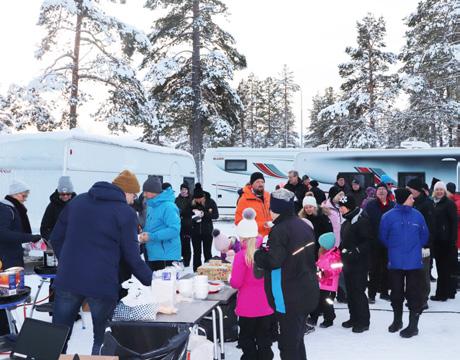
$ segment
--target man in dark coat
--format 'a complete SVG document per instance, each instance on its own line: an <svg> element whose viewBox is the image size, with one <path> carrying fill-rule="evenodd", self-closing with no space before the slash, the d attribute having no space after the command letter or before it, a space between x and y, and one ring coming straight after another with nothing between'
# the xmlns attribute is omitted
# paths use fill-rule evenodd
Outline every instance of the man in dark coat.
<svg viewBox="0 0 460 360"><path fill-rule="evenodd" d="M437 282L437 286L435 295L429 298L433 301L445 301L449 298L454 300L456 292L456 281L454 277L456 271L457 253L456 242L457 244L457 209L455 203L447 197L447 189L444 183L440 181L435 184L433 193L435 225L433 237L433 254L436 261L436 266L438 275Z"/></svg>
<svg viewBox="0 0 460 360"><path fill-rule="evenodd" d="M195 271L202 263L201 257L203 252L205 262L209 261L212 256L211 250L212 248L212 244L213 220L219 219L219 214L217 206L214 200L210 196L208 192L203 191L200 184L198 183L194 190L193 196L193 200L191 204L192 235L193 257L193 270Z"/></svg>
<svg viewBox="0 0 460 360"><path fill-rule="evenodd" d="M365 292L367 282L368 264L368 259L371 243L373 242L371 225L369 219L355 203L354 198L345 196L339 202L339 209L345 220L341 228L341 242L340 247L342 254L343 270L347 292L348 304L350 319L341 325L346 328L351 328L354 333L361 333L369 329L370 319L369 305Z"/></svg>
<svg viewBox="0 0 460 360"><path fill-rule="evenodd" d="M300 178L298 172L294 170L290 170L288 174L288 183L283 187L295 194L295 202L294 200L295 212L298 213L302 208L302 202L305 195L307 191L307 187L303 183Z"/></svg>
<svg viewBox="0 0 460 360"><path fill-rule="evenodd" d="M383 244L388 248L389 258L388 266L391 289L391 303L394 315L393 323L388 328L389 332L394 333L402 328L403 302L406 297L410 311L408 327L400 332L401 337L408 338L418 334L418 321L425 302L425 291L422 255L422 248L428 240L429 233L424 219L420 212L412 208L414 202L413 197L408 189L396 189L395 194L397 206L383 215L380 226L379 237Z"/></svg>
<svg viewBox="0 0 460 360"><path fill-rule="evenodd" d="M140 186L134 174L125 170L114 179L113 183L103 182L96 182L88 192L78 196L63 210L53 231L50 240L59 261L55 285L56 292L54 304L53 323L65 325L71 329L82 302L86 299L90 307L93 324L94 341L92 351L93 355L99 354L108 320L111 318L118 299L120 286L119 279L120 260L123 259L143 285L147 286L151 285L152 272L141 258L137 233L137 221L135 211L127 204L132 204L136 193L140 192Z"/></svg>
<svg viewBox="0 0 460 360"><path fill-rule="evenodd" d="M313 179L310 183L311 188L310 189L314 196L318 205L320 205L324 202L326 201L326 196L324 191L319 188L319 184L318 181L314 180Z"/></svg>
<svg viewBox="0 0 460 360"><path fill-rule="evenodd" d="M359 181L360 180L353 179L352 182L351 190L350 191L347 195L353 197L358 207L361 207L361 205L363 201L366 197L366 193L364 189L362 187Z"/></svg>
<svg viewBox="0 0 460 360"><path fill-rule="evenodd" d="M191 210L191 206L192 198L190 194L190 190L187 183L183 183L180 187L180 193L176 198L175 202L180 211L181 227L181 231L180 235L181 239L181 251L183 259L184 266L187 267L190 265L191 255L190 243L191 239L192 225L191 215L192 216Z"/></svg>
<svg viewBox="0 0 460 360"><path fill-rule="evenodd" d="M267 246L256 251L254 255L255 266L265 271L265 289L270 305L274 309L279 326L278 346L280 351L281 360L302 360L306 359L304 336L307 314L313 311L317 306L319 297L319 287L316 272L314 248L315 238L312 228L294 214L294 194L283 188L271 193L270 208L274 225L269 235Z"/></svg>
<svg viewBox="0 0 460 360"><path fill-rule="evenodd" d="M368 289L369 303L375 303L375 297L378 292L380 293L380 298L386 300L391 300L388 291L389 289L387 263L387 249L379 240L379 228L382 215L393 208L396 205L390 200L389 191L385 183L382 182L377 185L376 198L369 201L364 209L371 223L373 234L373 241L371 247L369 273L369 285Z"/></svg>
<svg viewBox="0 0 460 360"><path fill-rule="evenodd" d="M71 199L73 199L76 195L73 188L73 185L69 176L61 176L58 182L58 186L57 188L50 197L50 202L47 207L43 216L40 229L41 236L45 239L49 239L49 238L61 212Z"/></svg>
<svg viewBox="0 0 460 360"><path fill-rule="evenodd" d="M423 189L424 185L422 181L418 178L413 178L408 182L406 187L411 193L414 199L414 203L413 207L423 215L429 231L429 240L424 246L423 260L424 266L423 268L425 273L425 303L424 310L428 308L427 303L431 287L431 262L433 239L433 235L435 226L434 219L434 202L426 194Z"/></svg>
<svg viewBox="0 0 460 360"><path fill-rule="evenodd" d="M346 183L345 177L340 173L338 173L336 178L336 182L334 185L346 194L350 192L351 190L350 185Z"/></svg>
<svg viewBox="0 0 460 360"><path fill-rule="evenodd" d="M36 242L41 239L41 235L32 235L30 224L27 214L27 210L24 204L28 197L30 188L22 182L15 180L10 185L8 194L5 198L0 200L0 259L3 270L17 266L24 267L22 243ZM0 310L0 336L9 333L9 328L5 310Z"/></svg>

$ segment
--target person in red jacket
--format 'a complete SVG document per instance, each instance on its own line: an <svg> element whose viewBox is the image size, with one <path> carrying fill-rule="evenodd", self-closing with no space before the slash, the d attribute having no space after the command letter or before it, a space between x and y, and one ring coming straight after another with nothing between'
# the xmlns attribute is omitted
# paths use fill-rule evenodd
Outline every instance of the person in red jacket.
<svg viewBox="0 0 460 360"><path fill-rule="evenodd" d="M460 249L460 194L456 193L456 185L451 182L446 184L448 198L449 198L455 203L457 208L458 224L458 225L457 248Z"/></svg>

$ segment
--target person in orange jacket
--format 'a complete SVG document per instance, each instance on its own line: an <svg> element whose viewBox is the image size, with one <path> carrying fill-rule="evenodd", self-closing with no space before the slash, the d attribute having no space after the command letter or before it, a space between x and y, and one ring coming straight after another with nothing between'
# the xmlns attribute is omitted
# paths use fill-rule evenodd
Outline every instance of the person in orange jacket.
<svg viewBox="0 0 460 360"><path fill-rule="evenodd" d="M256 220L258 227L259 234L263 237L269 234L271 226L271 218L269 209L270 195L265 189L265 180L263 174L259 172L254 172L250 178L250 183L243 188L243 191L238 201L235 216L235 224L237 225L243 218L242 214L244 209L249 208L253 208L256 213Z"/></svg>

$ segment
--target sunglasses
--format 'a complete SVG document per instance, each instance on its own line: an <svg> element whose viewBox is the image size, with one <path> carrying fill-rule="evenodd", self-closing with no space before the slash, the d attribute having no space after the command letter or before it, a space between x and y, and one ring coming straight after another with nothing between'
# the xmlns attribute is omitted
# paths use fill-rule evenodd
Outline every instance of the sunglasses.
<svg viewBox="0 0 460 360"><path fill-rule="evenodd" d="M63 196L72 196L72 193L61 193L58 195Z"/></svg>

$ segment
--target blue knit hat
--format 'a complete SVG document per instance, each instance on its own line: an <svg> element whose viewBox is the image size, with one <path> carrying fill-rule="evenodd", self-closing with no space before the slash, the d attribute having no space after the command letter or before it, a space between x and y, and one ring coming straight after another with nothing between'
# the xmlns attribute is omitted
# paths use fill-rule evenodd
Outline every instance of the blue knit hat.
<svg viewBox="0 0 460 360"><path fill-rule="evenodd" d="M335 245L335 236L333 232L329 232L321 235L318 240L320 246L327 250L328 250L332 249Z"/></svg>

